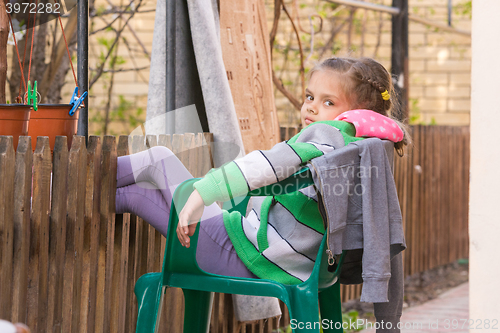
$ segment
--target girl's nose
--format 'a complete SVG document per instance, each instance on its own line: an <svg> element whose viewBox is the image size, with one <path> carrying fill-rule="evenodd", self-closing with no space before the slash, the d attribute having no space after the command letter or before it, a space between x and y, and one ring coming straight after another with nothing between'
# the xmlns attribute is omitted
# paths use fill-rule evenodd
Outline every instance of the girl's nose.
<svg viewBox="0 0 500 333"><path fill-rule="evenodd" d="M307 111L315 115L316 114L318 113L312 108L307 108Z"/></svg>

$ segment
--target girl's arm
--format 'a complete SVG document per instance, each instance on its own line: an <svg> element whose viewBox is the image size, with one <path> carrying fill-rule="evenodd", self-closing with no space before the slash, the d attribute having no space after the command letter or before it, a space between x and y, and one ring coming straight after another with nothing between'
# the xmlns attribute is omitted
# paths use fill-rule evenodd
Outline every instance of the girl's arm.
<svg viewBox="0 0 500 333"><path fill-rule="evenodd" d="M183 246L190 247L190 240L189 236L193 235L196 229L196 225L201 218L204 210L204 203L202 199L197 190L194 190L188 199L188 200L179 214L179 220L176 232L179 240Z"/></svg>
<svg viewBox="0 0 500 333"><path fill-rule="evenodd" d="M201 180L193 185L198 191L207 206L216 201L227 201L235 197L243 196L252 190L278 182L288 177L297 171L310 160L334 149L328 141L333 136L342 138L339 129L324 123L314 123L303 130L296 136L288 141L278 143L271 150L256 150L243 157L228 163L217 169L213 169Z"/></svg>

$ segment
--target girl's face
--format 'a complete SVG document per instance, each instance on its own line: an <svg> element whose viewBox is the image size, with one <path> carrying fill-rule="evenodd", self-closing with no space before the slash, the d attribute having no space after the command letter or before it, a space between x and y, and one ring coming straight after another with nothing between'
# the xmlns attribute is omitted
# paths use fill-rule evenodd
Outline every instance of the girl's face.
<svg viewBox="0 0 500 333"><path fill-rule="evenodd" d="M320 70L313 73L305 92L306 97L301 109L301 118L302 126L305 127L313 122L327 120L333 120L342 113L351 109L350 104L340 84L340 75L331 70Z"/></svg>

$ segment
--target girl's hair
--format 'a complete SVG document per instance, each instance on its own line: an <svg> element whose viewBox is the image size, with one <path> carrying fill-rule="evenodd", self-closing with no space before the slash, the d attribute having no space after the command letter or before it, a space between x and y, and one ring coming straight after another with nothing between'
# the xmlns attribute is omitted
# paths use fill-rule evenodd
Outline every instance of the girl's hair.
<svg viewBox="0 0 500 333"><path fill-rule="evenodd" d="M309 79L315 71L324 70L332 70L341 76L341 86L348 100L352 109L368 109L374 111L390 118L397 122L404 133L404 137L402 141L395 143L395 148L399 155L403 157L403 146L411 144L411 138L407 126L399 119L395 113L401 114L400 106L393 85L391 76L385 68L378 62L370 58L341 58L333 57L325 60L314 67L309 73ZM385 101L382 94L387 91L391 97Z"/></svg>

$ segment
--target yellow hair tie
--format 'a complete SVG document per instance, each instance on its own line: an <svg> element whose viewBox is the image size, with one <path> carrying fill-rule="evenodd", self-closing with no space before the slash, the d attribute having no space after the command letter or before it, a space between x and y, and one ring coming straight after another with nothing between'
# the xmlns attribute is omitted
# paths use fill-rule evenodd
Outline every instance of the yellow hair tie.
<svg viewBox="0 0 500 333"><path fill-rule="evenodd" d="M383 100L388 100L390 99L390 95L386 89L385 91L381 93Z"/></svg>

